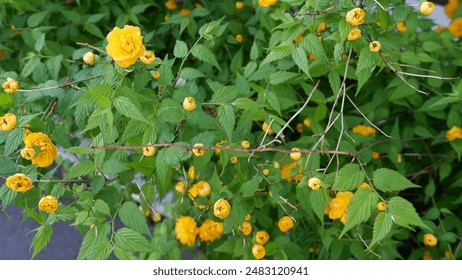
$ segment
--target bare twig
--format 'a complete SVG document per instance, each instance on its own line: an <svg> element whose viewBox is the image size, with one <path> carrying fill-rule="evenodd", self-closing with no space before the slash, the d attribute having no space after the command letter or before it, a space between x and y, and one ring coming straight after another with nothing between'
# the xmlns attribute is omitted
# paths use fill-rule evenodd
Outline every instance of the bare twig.
<svg viewBox="0 0 462 280"><path fill-rule="evenodd" d="M82 46L90 48L95 50L107 56L108 55L107 52L99 48L94 46L87 43L80 42L76 42L76 44Z"/></svg>
<svg viewBox="0 0 462 280"><path fill-rule="evenodd" d="M32 89L28 90L24 89L16 90L19 92L26 92L28 93L33 92L37 92L46 90L50 90L54 89L63 88L67 86L69 86L80 83L81 82L97 78L98 78L104 75L97 75L92 77L91 77L76 81L70 81L54 86L47 87L43 88Z"/></svg>

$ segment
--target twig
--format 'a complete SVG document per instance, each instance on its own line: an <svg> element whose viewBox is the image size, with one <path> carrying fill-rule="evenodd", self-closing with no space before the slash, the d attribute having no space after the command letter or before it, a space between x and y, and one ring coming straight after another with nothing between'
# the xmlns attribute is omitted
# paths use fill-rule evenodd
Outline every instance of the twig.
<svg viewBox="0 0 462 280"><path fill-rule="evenodd" d="M373 1L385 11L387 11L387 9L379 2L375 0Z"/></svg>
<svg viewBox="0 0 462 280"><path fill-rule="evenodd" d="M99 48L94 46L87 43L80 42L76 42L76 44L82 46L90 48L95 50L107 56L108 54L107 52Z"/></svg>
<svg viewBox="0 0 462 280"><path fill-rule="evenodd" d="M432 75L417 74L406 72L400 71L395 72L398 73L402 75L404 75L416 77L429 78L443 80L457 80L461 78L459 77L444 77Z"/></svg>
<svg viewBox="0 0 462 280"><path fill-rule="evenodd" d="M380 260L381 258L381 256L374 252L370 249L367 243L363 238L359 232L359 226L358 224L358 229L357 234L362 242L366 248L366 250L373 254L375 256L379 258Z"/></svg>
<svg viewBox="0 0 462 280"><path fill-rule="evenodd" d="M91 77L76 81L69 81L59 85L42 88L32 89L28 90L24 89L16 90L19 92L29 92L27 93L33 92L37 92L46 90L50 90L55 89L62 88L85 81L101 77L102 75L98 75Z"/></svg>
<svg viewBox="0 0 462 280"><path fill-rule="evenodd" d="M397 65L402 67L406 67L413 68L419 70L428 72L432 73L436 73L436 71L432 70L419 67L418 67L414 65L407 64L403 64L395 62L388 62L393 65Z"/></svg>
<svg viewBox="0 0 462 280"><path fill-rule="evenodd" d="M289 206L295 210L298 211L298 210L297 206L292 205L288 200L281 196L278 197L283 201ZM295 219L294 220L295 222Z"/></svg>

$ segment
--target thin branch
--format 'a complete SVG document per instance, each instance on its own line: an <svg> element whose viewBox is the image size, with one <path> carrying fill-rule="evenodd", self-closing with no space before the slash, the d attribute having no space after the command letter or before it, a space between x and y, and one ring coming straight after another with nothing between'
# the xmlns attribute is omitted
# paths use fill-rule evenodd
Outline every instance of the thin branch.
<svg viewBox="0 0 462 280"><path fill-rule="evenodd" d="M394 62L388 62L393 65L397 65L402 67L406 67L413 68L418 70L425 71L431 73L436 73L436 71L432 70L419 67L415 66L416 65L405 64Z"/></svg>
<svg viewBox="0 0 462 280"><path fill-rule="evenodd" d="M429 78L443 80L457 80L461 78L459 77L444 77L432 75L417 74L406 72L400 71L395 72L398 73L402 75L412 76L414 77Z"/></svg>
<svg viewBox="0 0 462 280"><path fill-rule="evenodd" d="M370 249L367 243L363 238L359 232L359 225L358 228L357 234L359 237L361 241L364 245L365 246L367 251L368 251L380 259L381 259L381 256L374 252Z"/></svg>
<svg viewBox="0 0 462 280"><path fill-rule="evenodd" d="M378 1L374 0L375 3L379 6L385 11L387 11L387 9Z"/></svg>
<svg viewBox="0 0 462 280"><path fill-rule="evenodd" d="M281 196L278 197L283 201L289 206L295 210L298 211L298 210L297 206L292 205L287 199Z"/></svg>
<svg viewBox="0 0 462 280"><path fill-rule="evenodd" d="M99 48L94 46L87 43L80 42L76 42L76 44L82 46L90 48L95 50L105 55L106 56L108 56L108 53L105 51Z"/></svg>
<svg viewBox="0 0 462 280"><path fill-rule="evenodd" d="M55 89L62 88L85 81L101 77L102 75L97 75L92 77L91 77L76 81L70 81L63 83L59 85L42 88L32 89L28 90L24 89L16 90L19 92L28 92L26 93L34 92L38 92L46 90L50 90Z"/></svg>

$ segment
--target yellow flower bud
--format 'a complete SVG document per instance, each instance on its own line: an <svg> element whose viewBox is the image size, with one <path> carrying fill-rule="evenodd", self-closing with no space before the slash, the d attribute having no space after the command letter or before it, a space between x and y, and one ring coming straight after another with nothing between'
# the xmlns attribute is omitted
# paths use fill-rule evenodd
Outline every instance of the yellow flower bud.
<svg viewBox="0 0 462 280"><path fill-rule="evenodd" d="M217 218L224 219L229 215L231 208L230 204L224 199L220 199L216 201L214 205L214 209L213 213Z"/></svg>
<svg viewBox="0 0 462 280"><path fill-rule="evenodd" d="M24 159L28 160L31 160L35 155L35 150L32 148L25 148L21 150L21 155Z"/></svg>
<svg viewBox="0 0 462 280"><path fill-rule="evenodd" d="M313 189L311 190L316 190L320 188L321 187L321 183L320 179L319 179L315 177L311 178L310 177L308 184L309 188Z"/></svg>
<svg viewBox="0 0 462 280"><path fill-rule="evenodd" d="M179 181L175 186L176 191L177 191L182 194L184 194L186 191L186 185L184 181Z"/></svg>
<svg viewBox="0 0 462 280"><path fill-rule="evenodd" d="M372 153L372 157L375 161L376 160L380 157L380 153L378 152L374 152Z"/></svg>
<svg viewBox="0 0 462 280"><path fill-rule="evenodd" d="M195 101L193 97L186 97L183 102L183 107L185 110L190 112L196 109L196 106Z"/></svg>
<svg viewBox="0 0 462 280"><path fill-rule="evenodd" d="M265 176L268 176L270 173L269 169L263 169L262 172Z"/></svg>
<svg viewBox="0 0 462 280"><path fill-rule="evenodd" d="M396 23L396 27L399 32L407 32L407 25L405 21L399 21Z"/></svg>
<svg viewBox="0 0 462 280"><path fill-rule="evenodd" d="M349 41L353 41L357 39L361 38L361 30L360 30L357 28L352 28L349 33L347 39Z"/></svg>
<svg viewBox="0 0 462 280"><path fill-rule="evenodd" d="M355 8L351 10L346 14L346 21L352 25L355 26L362 24L364 21L365 14L366 14L364 10L360 8Z"/></svg>
<svg viewBox="0 0 462 280"><path fill-rule="evenodd" d="M435 235L431 234L432 233L428 233L423 235L423 242L425 246L433 247L437 245L438 241L438 240Z"/></svg>
<svg viewBox="0 0 462 280"><path fill-rule="evenodd" d="M446 132L446 139L451 142L457 139L462 139L462 128L457 126L454 126Z"/></svg>
<svg viewBox="0 0 462 280"><path fill-rule="evenodd" d="M10 131L14 129L16 127L17 119L16 115L8 113L1 117L0 118L0 131Z"/></svg>
<svg viewBox="0 0 462 280"><path fill-rule="evenodd" d="M288 216L283 216L278 222L278 227L282 232L286 232L293 228L294 227L294 223L293 219Z"/></svg>
<svg viewBox="0 0 462 280"><path fill-rule="evenodd" d="M305 118L303 122L304 125L308 128L312 127L311 126L311 123L309 118Z"/></svg>
<svg viewBox="0 0 462 280"><path fill-rule="evenodd" d="M250 222L246 221L245 220L241 226L240 225L240 230L245 236L249 235L252 231L252 226Z"/></svg>
<svg viewBox="0 0 462 280"><path fill-rule="evenodd" d="M370 190L372 189L370 185L366 182L362 182L357 188L358 190L364 188L370 189Z"/></svg>
<svg viewBox="0 0 462 280"><path fill-rule="evenodd" d="M328 26L326 22L321 22L317 28L316 27L316 32L319 33L323 32L324 31L328 28Z"/></svg>
<svg viewBox="0 0 462 280"><path fill-rule="evenodd" d="M211 192L211 188L209 184L207 182L203 181L199 181L196 185L197 185L197 189L198 193L199 196L204 197L210 194Z"/></svg>
<svg viewBox="0 0 462 280"><path fill-rule="evenodd" d="M241 142L241 147L246 148L244 149L248 149L250 146L249 142L246 140L245 140Z"/></svg>
<svg viewBox="0 0 462 280"><path fill-rule="evenodd" d="M303 38L303 33L304 35L303 31L301 34L297 36L294 40L294 44L298 44Z"/></svg>
<svg viewBox="0 0 462 280"><path fill-rule="evenodd" d="M301 152L294 152L290 153L290 158L295 161L296 161L300 160L302 156ZM299 151L299 149L297 148L292 148L291 151Z"/></svg>
<svg viewBox="0 0 462 280"><path fill-rule="evenodd" d="M51 196L47 196L40 199L42 200L39 201L38 208L42 211L44 211L50 214L51 213L55 212L58 208L58 201L55 197Z"/></svg>
<svg viewBox="0 0 462 280"><path fill-rule="evenodd" d="M155 80L159 79L161 75L159 71L154 71L152 75L152 78Z"/></svg>
<svg viewBox="0 0 462 280"><path fill-rule="evenodd" d="M277 3L279 1L277 0L259 0L258 3L258 5L264 7L268 7L273 5Z"/></svg>
<svg viewBox="0 0 462 280"><path fill-rule="evenodd" d="M382 201L383 202L379 202L377 205L378 212L379 211L385 211L386 207L387 209L387 205L386 203Z"/></svg>
<svg viewBox="0 0 462 280"><path fill-rule="evenodd" d="M5 92L9 94L15 93L19 88L19 84L15 79L8 77L6 82L3 83L2 86Z"/></svg>
<svg viewBox="0 0 462 280"><path fill-rule="evenodd" d="M10 176L6 179L6 186L14 191L19 192L23 192L23 193L33 188L32 180L27 176L26 175L21 173L17 173L17 174Z"/></svg>
<svg viewBox="0 0 462 280"><path fill-rule="evenodd" d="M369 44L370 51L376 53L374 52L379 52L381 48L381 43L377 41L374 41Z"/></svg>
<svg viewBox="0 0 462 280"><path fill-rule="evenodd" d="M177 4L176 4L175 0L168 0L165 4L166 8L171 11L175 10L177 8Z"/></svg>
<svg viewBox="0 0 462 280"><path fill-rule="evenodd" d="M192 151L194 155L198 157L206 155L205 154L205 150L203 149L197 148L193 148ZM205 146L201 143L197 143L192 147L202 147Z"/></svg>
<svg viewBox="0 0 462 280"><path fill-rule="evenodd" d="M435 4L431 2L427 1L428 2L423 2L421 3L419 9L421 14L422 13L424 15L429 15L433 12L435 8Z"/></svg>
<svg viewBox="0 0 462 280"><path fill-rule="evenodd" d="M266 252L265 248L261 245L257 244L254 244L252 248L252 253L256 259L260 260L261 259L265 257Z"/></svg>
<svg viewBox="0 0 462 280"><path fill-rule="evenodd" d="M261 230L256 233L255 237L257 244L262 245L263 245L268 242L269 238L269 234L265 230Z"/></svg>
<svg viewBox="0 0 462 280"><path fill-rule="evenodd" d="M265 121L262 126L262 130L270 135L273 134L274 134L274 130L270 129L267 123Z"/></svg>
<svg viewBox="0 0 462 280"><path fill-rule="evenodd" d="M95 59L95 55L92 51L88 52L83 55L83 59L84 63L88 64L90 65L94 63Z"/></svg>
<svg viewBox="0 0 462 280"><path fill-rule="evenodd" d="M251 215L249 214L247 214L245 218L245 221L249 221L251 219Z"/></svg>
<svg viewBox="0 0 462 280"><path fill-rule="evenodd" d="M140 61L144 64L150 64L154 62L156 58L154 53L150 51L145 51L143 55L140 57Z"/></svg>
<svg viewBox="0 0 462 280"><path fill-rule="evenodd" d="M143 148L143 155L146 157L150 157L154 155L156 151L156 148L149 143L148 145Z"/></svg>
<svg viewBox="0 0 462 280"><path fill-rule="evenodd" d="M178 14L180 14L186 17L189 17L190 11L189 9L183 8L182 10L181 8L178 12Z"/></svg>
<svg viewBox="0 0 462 280"><path fill-rule="evenodd" d="M241 43L243 40L244 39L242 35L241 34L237 34L235 37L235 40L239 43Z"/></svg>
<svg viewBox="0 0 462 280"><path fill-rule="evenodd" d="M237 1L235 4L236 9L242 9L244 6L244 2L242 1Z"/></svg>
<svg viewBox="0 0 462 280"><path fill-rule="evenodd" d="M230 161L232 164L236 164L238 162L238 158L234 156L232 157L231 157Z"/></svg>
<svg viewBox="0 0 462 280"><path fill-rule="evenodd" d="M275 169L279 169L280 167L280 166L279 162L275 162L274 161L273 166Z"/></svg>
<svg viewBox="0 0 462 280"><path fill-rule="evenodd" d="M195 174L195 170L194 166L191 166L188 170L188 177L192 180L196 179L200 176L199 175L198 173L196 177Z"/></svg>

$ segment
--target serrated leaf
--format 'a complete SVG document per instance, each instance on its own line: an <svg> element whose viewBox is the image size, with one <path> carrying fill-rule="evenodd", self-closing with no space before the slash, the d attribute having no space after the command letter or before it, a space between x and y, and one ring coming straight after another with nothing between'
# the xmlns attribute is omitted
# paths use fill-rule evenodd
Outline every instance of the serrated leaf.
<svg viewBox="0 0 462 280"><path fill-rule="evenodd" d="M200 36L208 40L214 39L213 38L214 36L220 29L221 22L223 21L224 17L223 17L218 20L217 20L207 23L200 27L199 31L198 32Z"/></svg>
<svg viewBox="0 0 462 280"><path fill-rule="evenodd" d="M239 98L235 100L233 104L238 108L240 109L253 110L254 110L260 107L261 105L256 102L255 101L248 98Z"/></svg>
<svg viewBox="0 0 462 280"><path fill-rule="evenodd" d="M141 210L137 207L135 203L129 201L124 203L120 209L119 216L123 224L128 227L141 233L148 234L150 233L147 225L145 216L141 212Z"/></svg>
<svg viewBox="0 0 462 280"><path fill-rule="evenodd" d="M314 55L320 58L324 56L324 49L317 35L313 33L309 33L311 34L306 35L303 40L304 42L303 46L309 53Z"/></svg>
<svg viewBox="0 0 462 280"><path fill-rule="evenodd" d="M13 190L9 188L4 184L4 185L0 187L0 200L2 203L2 207L5 208L13 202L16 197L18 193Z"/></svg>
<svg viewBox="0 0 462 280"><path fill-rule="evenodd" d="M0 175L4 177L7 177L16 173L18 168L18 165L13 161L9 159L5 158L0 158Z"/></svg>
<svg viewBox="0 0 462 280"><path fill-rule="evenodd" d="M244 197L248 197L253 196L256 191L257 190L259 185L262 180L262 177L258 175L255 175L252 179L242 184L239 190L241 192Z"/></svg>
<svg viewBox="0 0 462 280"><path fill-rule="evenodd" d="M188 48L186 43L180 40L176 40L176 42L174 48L174 56L178 58L183 58L187 56L188 52Z"/></svg>
<svg viewBox="0 0 462 280"><path fill-rule="evenodd" d="M128 118L138 120L143 122L147 122L145 118L141 112L138 108L131 100L126 97L122 96L118 96L114 101L114 105L117 111Z"/></svg>
<svg viewBox="0 0 462 280"><path fill-rule="evenodd" d="M350 191L355 189L363 182L365 177L365 173L363 172L358 164L346 164L340 169L336 178L335 185L337 191Z"/></svg>
<svg viewBox="0 0 462 280"><path fill-rule="evenodd" d="M218 252L227 253L231 255L234 251L236 243L238 239L236 238L232 238L223 242L221 245L214 249L214 251Z"/></svg>
<svg viewBox="0 0 462 280"><path fill-rule="evenodd" d="M348 207L347 212L348 213L346 223L340 235L340 237L344 235L350 229L359 224L368 220L371 216L373 212L377 205L378 199L378 195L371 190L367 188L362 188L355 192L352 198Z"/></svg>
<svg viewBox="0 0 462 280"><path fill-rule="evenodd" d="M97 214L95 215L102 217L111 215L110 214L110 209L108 204L104 201L100 199L97 199L94 204L93 209L93 211ZM102 215L97 215L100 214Z"/></svg>
<svg viewBox="0 0 462 280"><path fill-rule="evenodd" d="M234 127L235 123L235 116L232 105L223 105L218 107L217 112L218 114L217 119L220 124L223 128L227 135L229 140L231 140Z"/></svg>
<svg viewBox="0 0 462 280"><path fill-rule="evenodd" d="M97 225L92 229L87 232L84 237L77 258L78 260L91 259L98 259L98 257L101 257L101 248L105 247L108 241L108 235L110 231L110 227L108 223L102 223L104 224Z"/></svg>
<svg viewBox="0 0 462 280"><path fill-rule="evenodd" d="M184 119L185 115L185 110L181 107L179 103L178 103L172 99L167 98L162 101L158 110L158 121L162 122L166 122L174 124L176 124L180 122Z"/></svg>
<svg viewBox="0 0 462 280"><path fill-rule="evenodd" d="M275 85L281 84L299 77L299 75L300 74L291 72L283 71L278 71L271 74L270 74L269 78L270 84Z"/></svg>
<svg viewBox="0 0 462 280"><path fill-rule="evenodd" d="M33 248L32 259L44 248L46 247L50 240L53 232L52 226L47 224L45 224L38 229L37 232L32 241L31 246Z"/></svg>
<svg viewBox="0 0 462 280"><path fill-rule="evenodd" d="M285 42L280 45L276 47L271 48L270 51L266 57L262 62L260 65L261 66L274 61L279 60L291 54L294 48L294 44Z"/></svg>
<svg viewBox="0 0 462 280"><path fill-rule="evenodd" d="M210 102L215 103L229 103L235 100L238 95L239 95L240 89L236 86L224 86L215 91Z"/></svg>
<svg viewBox="0 0 462 280"><path fill-rule="evenodd" d="M409 225L413 225L430 230L426 224L422 222L414 207L410 202L405 199L401 197L397 196L392 198L388 203L388 208L387 206L388 211L392 216L393 221L397 224L407 228L412 229Z"/></svg>
<svg viewBox="0 0 462 280"><path fill-rule="evenodd" d="M362 49L359 55L356 72L357 71L364 69L371 69L373 66L377 65L378 58L378 54L376 53L371 52L368 46Z"/></svg>
<svg viewBox="0 0 462 280"><path fill-rule="evenodd" d="M21 76L25 78L29 76L37 67L40 63L40 59L38 56L34 56L30 58L24 66L21 71Z"/></svg>
<svg viewBox="0 0 462 280"><path fill-rule="evenodd" d="M267 91L266 94L267 101L270 106L280 115L281 115L281 107L280 102L277 96L274 92L270 91Z"/></svg>
<svg viewBox="0 0 462 280"><path fill-rule="evenodd" d="M326 189L322 188L321 189L315 190L308 189L308 198L312 209L321 222L323 222L324 214L324 209L327 207L328 203L328 197L329 197Z"/></svg>
<svg viewBox="0 0 462 280"><path fill-rule="evenodd" d="M38 26L45 18L48 14L48 10L44 10L46 11L39 12L32 15L28 17L27 22L28 26L33 28L34 27Z"/></svg>
<svg viewBox="0 0 462 280"><path fill-rule="evenodd" d="M337 94L339 91L341 85L341 81L340 76L336 71L330 71L328 75L329 84L330 84L333 94Z"/></svg>
<svg viewBox="0 0 462 280"><path fill-rule="evenodd" d="M385 168L381 168L374 171L373 176L373 181L374 187L384 192L391 191L399 191L404 190L410 188L420 188L420 186L413 183L403 176L403 175L396 171Z"/></svg>
<svg viewBox="0 0 462 280"><path fill-rule="evenodd" d="M78 177L84 176L96 170L96 168L94 162L88 160L84 160L72 167L66 177L66 179L70 179Z"/></svg>
<svg viewBox="0 0 462 280"><path fill-rule="evenodd" d="M9 130L6 140L4 148L4 154L5 156L9 156L13 154L21 144L23 142L24 130L25 129L20 128L16 128L10 131Z"/></svg>
<svg viewBox="0 0 462 280"><path fill-rule="evenodd" d="M292 52L292 58L295 63L299 68L301 70L309 77L310 77L309 68L308 59L307 55L303 49L299 47L295 48L294 48Z"/></svg>
<svg viewBox="0 0 462 280"><path fill-rule="evenodd" d="M149 242L140 233L129 228L120 228L116 233L114 238L115 244L120 247L120 248L129 252L149 252L153 251Z"/></svg>
<svg viewBox="0 0 462 280"><path fill-rule="evenodd" d="M204 77L204 74L200 71L199 71L194 68L186 67L181 70L180 75L183 78L187 80L191 80L199 78Z"/></svg>
<svg viewBox="0 0 462 280"><path fill-rule="evenodd" d="M121 172L125 171L129 169L124 163L119 160L113 159L111 159L104 162L101 168L104 174L117 174Z"/></svg>
<svg viewBox="0 0 462 280"><path fill-rule="evenodd" d="M48 59L45 63L45 64L50 75L54 80L57 80L58 78L59 72L61 68L61 63L63 59L63 55L58 55Z"/></svg>
<svg viewBox="0 0 462 280"><path fill-rule="evenodd" d="M382 212L377 215L377 216L374 223L373 232L373 237L370 246L371 247L384 238L391 231L393 224L392 216L388 213L386 212Z"/></svg>
<svg viewBox="0 0 462 280"><path fill-rule="evenodd" d="M209 63L214 66L221 71L221 67L219 65L213 52L205 46L201 44L198 44L193 47L191 52L193 56L197 57L200 60Z"/></svg>

